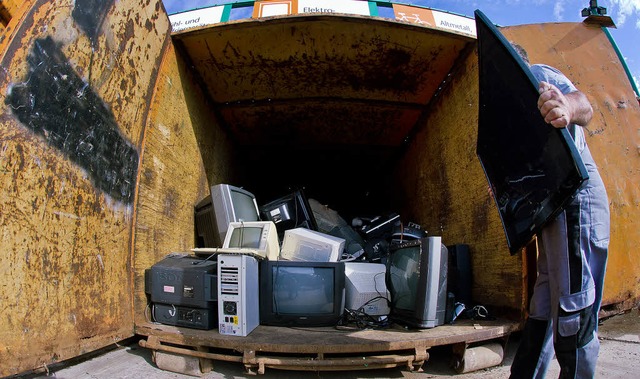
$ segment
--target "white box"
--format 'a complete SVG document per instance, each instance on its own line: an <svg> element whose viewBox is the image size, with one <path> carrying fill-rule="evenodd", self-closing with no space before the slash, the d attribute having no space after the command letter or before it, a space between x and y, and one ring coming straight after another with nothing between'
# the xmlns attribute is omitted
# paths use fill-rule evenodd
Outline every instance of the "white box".
<svg viewBox="0 0 640 379"><path fill-rule="evenodd" d="M389 303L390 299L390 294L386 286L386 265L379 263L351 262L345 262L345 308L352 310L360 310L370 316L384 316L390 313Z"/></svg>
<svg viewBox="0 0 640 379"><path fill-rule="evenodd" d="M281 250L281 258L289 260L327 262L338 262L344 249L345 239L314 231L304 228L286 229Z"/></svg>

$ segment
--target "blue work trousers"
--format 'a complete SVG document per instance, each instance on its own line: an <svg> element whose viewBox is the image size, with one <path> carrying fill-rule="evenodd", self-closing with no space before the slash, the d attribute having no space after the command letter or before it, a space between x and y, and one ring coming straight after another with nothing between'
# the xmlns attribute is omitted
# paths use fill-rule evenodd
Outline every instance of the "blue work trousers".
<svg viewBox="0 0 640 379"><path fill-rule="evenodd" d="M543 229L539 236L538 275L530 305L530 314L523 331L522 340L512 364L511 378L543 378L555 352L561 371L560 378L590 378L594 376L599 347L597 335L598 315L601 303L608 251L610 220L607 194L597 171L589 172L590 178L577 193L575 197L560 215Z"/></svg>

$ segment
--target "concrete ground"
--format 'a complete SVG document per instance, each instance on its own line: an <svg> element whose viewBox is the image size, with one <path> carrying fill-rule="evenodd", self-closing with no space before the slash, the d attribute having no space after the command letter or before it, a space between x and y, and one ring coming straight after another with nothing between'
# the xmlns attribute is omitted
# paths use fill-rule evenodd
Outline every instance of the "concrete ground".
<svg viewBox="0 0 640 379"><path fill-rule="evenodd" d="M418 379L456 377L461 379L482 378L508 378L510 366L518 343L519 334L511 335L502 364L470 373L458 374L450 367L451 349L446 346L429 349L430 359L423 366L423 372L410 372L399 368L375 370L332 372L316 372L286 371L267 368L265 374L256 376L247 375L242 364L216 361L213 364L213 371L202 378L211 379L225 379L255 377L265 379L323 378L332 379L397 378ZM49 373L25 375L20 378L99 379L134 379L143 378L166 379L185 379L194 377L159 369L152 361L150 350L140 347L133 340L132 343L120 346L90 359L51 369ZM601 347L596 378L640 378L640 311L636 309L623 314L614 316L603 321L600 330ZM558 363L554 361L547 378L557 378L559 373Z"/></svg>

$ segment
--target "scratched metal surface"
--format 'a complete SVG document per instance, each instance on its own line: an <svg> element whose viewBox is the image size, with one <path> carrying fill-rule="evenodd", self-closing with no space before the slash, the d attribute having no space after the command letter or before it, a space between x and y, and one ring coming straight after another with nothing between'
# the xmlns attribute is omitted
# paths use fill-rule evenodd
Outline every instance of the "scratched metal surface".
<svg viewBox="0 0 640 379"><path fill-rule="evenodd" d="M207 89L213 103L240 144L254 145L291 143L313 145L340 144L349 145L356 144L390 146L398 146L416 123L465 46L474 42L472 38L418 26L399 24L389 20L326 15L234 22L177 34L173 37L183 48Z"/></svg>
<svg viewBox="0 0 640 379"><path fill-rule="evenodd" d="M169 24L158 1L41 1L31 1L24 14L15 14L8 26L11 38L2 40L0 83L0 99L3 105L0 121L0 209L0 303L4 305L0 317L0 375L8 375L73 357L131 336L133 332L131 257L131 239L141 141L161 53L166 48Z"/></svg>
<svg viewBox="0 0 640 379"><path fill-rule="evenodd" d="M239 164L231 158L234 150L232 141L218 123L191 71L181 56L170 45L161 65L149 116L149 123L144 140L144 153L140 165L140 178L138 184L138 199L134 229L134 304L136 324L143 323L150 317L144 288L144 271L170 253L175 252L188 253L194 244L194 205L208 195L212 184L223 183L242 184Z"/></svg>
<svg viewBox="0 0 640 379"><path fill-rule="evenodd" d="M78 0L54 7L41 0L10 25L12 39L1 41L0 97L4 106L0 119L0 226L0 301L11 311L0 313L0 375L8 375L78 355L132 335L135 322L144 318L143 272L167 251L188 248L193 204L207 193L209 184L251 177L256 168L245 163L264 160L273 169L301 158L281 154L278 161L267 161L270 146L307 142L315 164L322 165L323 145L339 142L346 147L328 161L333 165L358 156L360 143L370 157L386 191L407 217L454 242L472 242L475 298L520 311L526 304L522 261L509 255L474 152L477 117L477 63L473 54L454 65L468 39L458 36L450 40L432 31L390 27L384 22L319 17L306 26L295 20L222 26L177 37L176 50L168 43L168 22L157 1L106 1L88 10L89 1ZM571 23L505 29L536 58L542 58L575 76L594 102L602 127L594 128L588 140L609 187L613 212L612 266L618 278L608 277L604 302L638 298L638 263L631 256L640 239L634 226L638 211L638 130L640 111L601 32ZM431 101L450 68L459 67L454 81ZM281 39L294 36L299 45L271 43L268 32ZM260 144L263 152L237 161L235 152L248 152ZM354 162L338 169L344 179L359 166ZM402 159L388 152L402 144L408 151ZM389 181L389 156L399 175ZM599 62L599 66L577 65L576 61ZM337 33L349 22L357 26ZM359 190L379 185L372 180ZM384 70L393 61L399 69ZM364 30L377 38L364 39ZM340 181L345 188L355 183Z"/></svg>

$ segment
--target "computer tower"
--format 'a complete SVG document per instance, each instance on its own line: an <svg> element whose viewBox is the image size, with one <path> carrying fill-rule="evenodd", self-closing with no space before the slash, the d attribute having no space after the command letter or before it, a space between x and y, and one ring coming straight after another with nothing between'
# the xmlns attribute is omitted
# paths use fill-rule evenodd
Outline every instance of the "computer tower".
<svg viewBox="0 0 640 379"><path fill-rule="evenodd" d="M472 282L471 261L469 245L463 244L455 244L447 247L449 254L449 260L448 265L449 267L447 283L448 292L453 294L456 302L460 302L469 307L473 305L472 296Z"/></svg>
<svg viewBox="0 0 640 379"><path fill-rule="evenodd" d="M254 257L248 255L232 254L219 254L217 267L218 279L218 325L219 333L225 335L246 336L259 325L259 285L258 262Z"/></svg>

